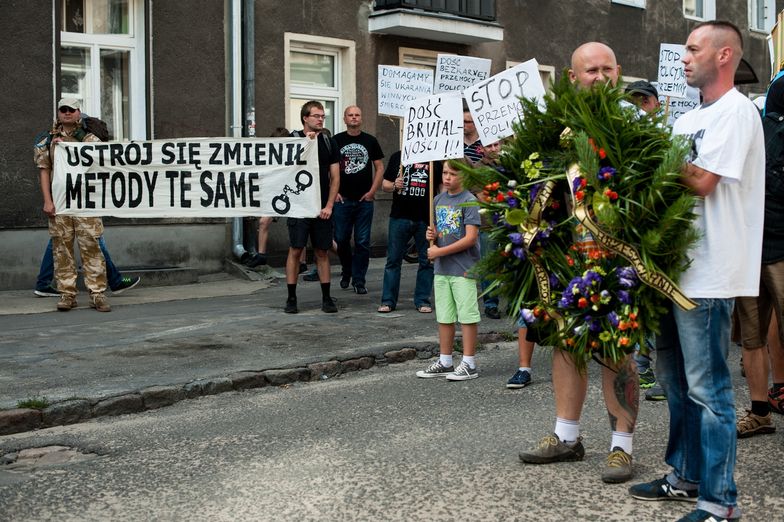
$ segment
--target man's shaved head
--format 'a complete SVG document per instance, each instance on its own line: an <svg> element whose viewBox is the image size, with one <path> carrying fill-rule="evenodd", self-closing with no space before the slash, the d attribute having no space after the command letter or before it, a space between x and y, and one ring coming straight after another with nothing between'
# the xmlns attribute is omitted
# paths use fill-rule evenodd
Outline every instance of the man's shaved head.
<svg viewBox="0 0 784 522"><path fill-rule="evenodd" d="M571 67L569 71L569 76L572 82L576 82L581 88L589 88L595 83L608 81L615 86L620 73L620 69L613 50L605 44L598 42L588 42L578 47L573 53L571 59Z"/></svg>
<svg viewBox="0 0 784 522"><path fill-rule="evenodd" d="M718 50L728 46L732 51L732 59L733 70L737 69L743 54L743 37L736 25L726 21L710 21L699 24L695 27L694 31L702 30L706 32L713 48Z"/></svg>

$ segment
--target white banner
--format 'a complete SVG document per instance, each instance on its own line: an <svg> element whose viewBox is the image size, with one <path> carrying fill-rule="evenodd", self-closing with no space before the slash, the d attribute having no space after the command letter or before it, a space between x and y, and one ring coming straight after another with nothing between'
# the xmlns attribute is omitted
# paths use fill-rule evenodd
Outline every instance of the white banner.
<svg viewBox="0 0 784 522"><path fill-rule="evenodd" d="M520 119L522 112L522 105L519 98L523 97L537 100L541 105L545 94L545 89L538 71L538 64L535 59L531 59L496 75L465 90L464 95L471 113L482 144L491 144L513 134L512 124Z"/></svg>
<svg viewBox="0 0 784 522"><path fill-rule="evenodd" d="M378 65L378 114L401 117L405 116L406 103L417 98L429 96L433 91L433 71L426 69L418 69L384 65Z"/></svg>
<svg viewBox="0 0 784 522"><path fill-rule="evenodd" d="M111 216L131 218L267 216L316 217L320 210L320 189L317 140L293 138L204 138L131 142L62 142L56 145L52 191L56 212L64 215L87 216Z"/></svg>
<svg viewBox="0 0 784 522"><path fill-rule="evenodd" d="M667 125L672 126L677 119L684 114L698 107L700 103L700 93L699 89L693 87L687 86L684 98L669 98L669 105L667 109ZM660 95L659 99L662 107L667 107L667 98Z"/></svg>
<svg viewBox="0 0 784 522"><path fill-rule="evenodd" d="M414 100L409 102L404 120L403 135L403 141L401 153L401 164L406 165L417 163L463 157L463 121L462 98L458 96L445 93Z"/></svg>
<svg viewBox="0 0 784 522"><path fill-rule="evenodd" d="M490 75L492 60L488 59L456 55L438 54L437 59L434 89L434 93L454 91L462 91L475 84L488 78Z"/></svg>
<svg viewBox="0 0 784 522"><path fill-rule="evenodd" d="M658 91L660 95L678 98L682 98L686 97L686 88L687 86L682 59L685 54L685 45L661 43L660 47L658 71Z"/></svg>

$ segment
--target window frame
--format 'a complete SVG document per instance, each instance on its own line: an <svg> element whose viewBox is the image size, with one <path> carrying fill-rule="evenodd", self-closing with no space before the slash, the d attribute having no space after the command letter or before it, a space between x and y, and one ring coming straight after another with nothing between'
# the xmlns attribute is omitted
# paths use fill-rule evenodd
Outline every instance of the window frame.
<svg viewBox="0 0 784 522"><path fill-rule="evenodd" d="M291 103L292 98L303 98L334 102L333 127L329 129L333 134L346 129L341 116L344 108L356 100L356 46L355 41L328 37L286 32L284 36L284 102L285 112L284 116L286 124L292 130L302 129L302 123L299 118L299 113L292 114ZM294 84L291 79L291 51L335 56L335 67L334 78L336 86L332 88Z"/></svg>
<svg viewBox="0 0 784 522"><path fill-rule="evenodd" d="M103 118L100 105L101 93L101 50L114 50L129 52L128 72L129 76L128 87L128 114L124 117L128 119L129 136L123 136L122 140L143 140L147 138L146 64L145 60L146 52L144 4L143 0L128 0L129 12L129 34L107 34L77 33L61 30L62 20L55 26L55 31L59 32L59 48L55 48L55 67L59 72L56 77L62 74L61 48L66 47L82 48L89 51L90 59L90 87L93 99L91 105L82 108L88 115ZM91 25L92 9L85 9L85 29ZM56 99L60 98L62 84L55 84ZM85 5L89 6L93 0L85 0Z"/></svg>
<svg viewBox="0 0 784 522"><path fill-rule="evenodd" d="M768 35L775 25L777 20L776 1L774 0L749 0L748 5L748 22L749 30L753 33ZM764 17L764 21L768 28L759 28L755 26L756 21L755 10L759 2L763 2L763 7L768 14Z"/></svg>
<svg viewBox="0 0 784 522"><path fill-rule="evenodd" d="M683 0L682 5L682 12L685 19L699 21L708 21L716 19L716 0L694 0L697 1L702 1L703 3L704 16L700 17L695 15L686 15L686 6L685 4L686 0Z"/></svg>
<svg viewBox="0 0 784 522"><path fill-rule="evenodd" d="M646 9L646 0L611 0L611 3L614 4L623 5L642 9Z"/></svg>

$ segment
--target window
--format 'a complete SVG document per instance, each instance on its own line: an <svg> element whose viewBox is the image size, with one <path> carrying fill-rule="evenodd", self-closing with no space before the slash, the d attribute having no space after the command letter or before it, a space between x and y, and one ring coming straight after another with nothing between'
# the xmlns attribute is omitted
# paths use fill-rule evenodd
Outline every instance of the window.
<svg viewBox="0 0 784 522"><path fill-rule="evenodd" d="M87 114L105 120L114 140L146 138L146 120L143 21L143 6L141 0L60 0L62 19L60 25L61 35L60 60L60 97L74 97L82 101L82 110Z"/></svg>
<svg viewBox="0 0 784 522"><path fill-rule="evenodd" d="M438 51L403 47L399 47L399 66L409 68L430 69L435 75Z"/></svg>
<svg viewBox="0 0 784 522"><path fill-rule="evenodd" d="M611 0L612 3L636 7L644 9L646 6L646 0Z"/></svg>
<svg viewBox="0 0 784 522"><path fill-rule="evenodd" d="M345 106L355 102L355 45L353 41L299 34L286 33L284 38L286 50L285 61L287 93L286 114L286 126L291 130L301 129L300 109L305 102L312 100L318 100L324 105L326 116L324 127L333 133L343 130L342 118L338 117Z"/></svg>
<svg viewBox="0 0 784 522"><path fill-rule="evenodd" d="M683 12L685 17L698 20L711 20L715 19L715 0L683 0Z"/></svg>
<svg viewBox="0 0 784 522"><path fill-rule="evenodd" d="M766 33L770 33L776 21L776 4L775 0L749 0L749 26L751 30L758 31Z"/></svg>

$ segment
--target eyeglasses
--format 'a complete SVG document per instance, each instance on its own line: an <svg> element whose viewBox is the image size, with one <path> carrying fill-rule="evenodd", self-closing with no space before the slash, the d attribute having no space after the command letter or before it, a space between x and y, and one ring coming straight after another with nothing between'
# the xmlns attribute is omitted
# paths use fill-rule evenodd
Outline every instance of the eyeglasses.
<svg viewBox="0 0 784 522"><path fill-rule="evenodd" d="M309 117L317 119L325 119L325 114L310 114Z"/></svg>
<svg viewBox="0 0 784 522"><path fill-rule="evenodd" d="M69 113L74 113L80 109L78 109L66 106L63 106L59 108L59 111L62 113L66 113L71 114Z"/></svg>

